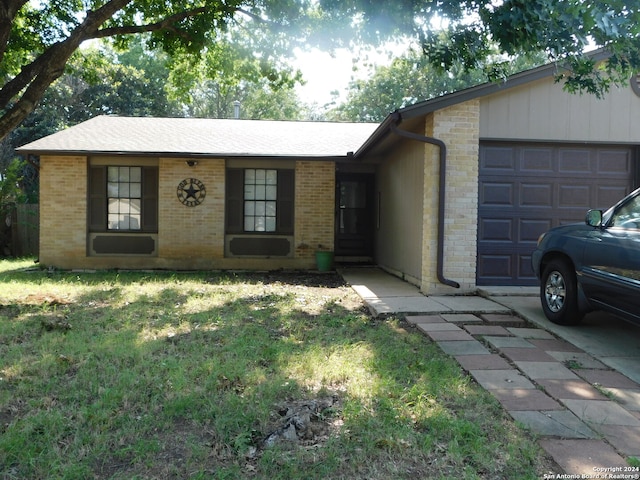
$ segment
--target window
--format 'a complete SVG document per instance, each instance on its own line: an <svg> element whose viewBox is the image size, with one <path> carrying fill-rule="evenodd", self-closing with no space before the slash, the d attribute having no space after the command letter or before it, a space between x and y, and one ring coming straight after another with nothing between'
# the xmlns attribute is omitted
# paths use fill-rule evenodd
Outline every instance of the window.
<svg viewBox="0 0 640 480"><path fill-rule="evenodd" d="M89 205L88 220L90 232L157 232L158 226L158 166L104 165L91 165L89 170L88 201Z"/></svg>
<svg viewBox="0 0 640 480"><path fill-rule="evenodd" d="M226 233L231 234L272 234L289 235L293 234L294 222L294 169L231 168L227 170L226 183Z"/></svg>
<svg viewBox="0 0 640 480"><path fill-rule="evenodd" d="M277 205L277 170L255 169L246 169L244 172L244 230L247 232L276 232Z"/></svg>
<svg viewBox="0 0 640 480"><path fill-rule="evenodd" d="M108 219L107 230L141 230L141 225L142 179L142 167L116 166L108 166L107 171Z"/></svg>

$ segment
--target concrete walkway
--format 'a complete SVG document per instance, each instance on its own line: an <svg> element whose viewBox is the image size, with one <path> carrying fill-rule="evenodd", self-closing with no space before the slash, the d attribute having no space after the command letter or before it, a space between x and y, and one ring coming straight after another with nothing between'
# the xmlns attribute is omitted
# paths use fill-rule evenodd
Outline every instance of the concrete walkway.
<svg viewBox="0 0 640 480"><path fill-rule="evenodd" d="M583 475L587 478L610 478L606 474L639 475L624 478L640 478L640 472L626 471L628 457L640 457L640 329L603 313L589 314L578 327L561 327L548 322L542 313L536 288L488 289L481 291L479 296L425 296L415 287L376 268L348 268L340 271L343 277L362 298L375 316L400 314L458 361L462 368L497 399L511 416L538 437L540 444L564 471L553 474ZM598 471L604 468L623 470Z"/></svg>

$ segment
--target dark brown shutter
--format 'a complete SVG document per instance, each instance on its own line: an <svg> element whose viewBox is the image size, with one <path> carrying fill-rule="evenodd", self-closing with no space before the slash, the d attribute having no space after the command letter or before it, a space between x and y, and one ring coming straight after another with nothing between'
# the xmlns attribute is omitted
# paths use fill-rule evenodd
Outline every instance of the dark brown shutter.
<svg viewBox="0 0 640 480"><path fill-rule="evenodd" d="M89 196L88 221L89 231L96 232L102 232L107 230L107 191L106 170L106 166L92 166L89 168L88 191Z"/></svg>
<svg viewBox="0 0 640 480"><path fill-rule="evenodd" d="M149 232L158 232L158 190L159 188L158 167L143 167L142 184L142 231Z"/></svg>
<svg viewBox="0 0 640 480"><path fill-rule="evenodd" d="M277 201L277 232L281 234L294 234L294 208L295 188L294 184L295 170L278 170Z"/></svg>
<svg viewBox="0 0 640 480"><path fill-rule="evenodd" d="M242 233L244 229L244 221L243 217L244 207L244 170L240 169L228 169L226 172L226 233Z"/></svg>

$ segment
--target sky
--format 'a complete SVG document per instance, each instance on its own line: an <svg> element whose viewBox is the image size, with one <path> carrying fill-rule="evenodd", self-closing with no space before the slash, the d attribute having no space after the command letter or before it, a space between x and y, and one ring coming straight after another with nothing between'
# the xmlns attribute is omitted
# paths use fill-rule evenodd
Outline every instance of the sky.
<svg viewBox="0 0 640 480"><path fill-rule="evenodd" d="M353 67L352 53L345 49L337 50L333 56L327 52L314 49L310 51L304 51L297 49L295 53L297 58L293 61L294 66L302 71L306 84L296 88L296 92L302 102L310 104L317 103L320 107L332 101L332 91L339 91L341 100L346 98L346 90L350 81L355 74Z"/></svg>
<svg viewBox="0 0 640 480"><path fill-rule="evenodd" d="M355 78L360 79L366 78L372 75L373 71L361 65L354 70L354 61L355 53L347 49L338 49L332 54L316 49L308 50L295 49L296 58L293 62L294 66L302 71L306 84L295 89L302 102L310 104L316 103L321 107L333 100L332 91L338 91L340 101L346 100L348 86L350 81ZM368 52L368 61L378 65L388 65L391 61L390 54L381 52ZM407 50L408 44L389 44L384 47L384 52L391 51L397 56Z"/></svg>

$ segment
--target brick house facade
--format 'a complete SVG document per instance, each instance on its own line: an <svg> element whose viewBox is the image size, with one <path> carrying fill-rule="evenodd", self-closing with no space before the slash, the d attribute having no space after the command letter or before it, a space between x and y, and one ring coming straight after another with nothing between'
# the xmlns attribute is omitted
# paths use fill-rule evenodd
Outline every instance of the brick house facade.
<svg viewBox="0 0 640 480"><path fill-rule="evenodd" d="M193 119L166 119L98 117L20 148L21 152L40 156L40 263L61 268L271 269L314 269L317 249L333 250L338 261L370 262L420 287L424 294L465 294L483 285L529 285L536 281L531 271L529 257L539 233L559 222L580 221L588 207L606 207L639 182L640 135L632 122L640 113L640 95L627 88L614 89L606 100L568 94L554 80L555 64L515 75L501 84L486 84L423 102L392 112L380 125L364 124ZM140 198L118 198L106 192L109 169L143 179L124 183L125 188L142 189ZM132 216L116 209L133 207Z"/></svg>

